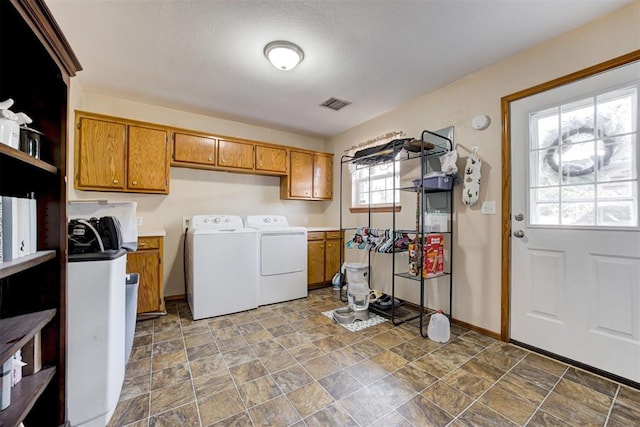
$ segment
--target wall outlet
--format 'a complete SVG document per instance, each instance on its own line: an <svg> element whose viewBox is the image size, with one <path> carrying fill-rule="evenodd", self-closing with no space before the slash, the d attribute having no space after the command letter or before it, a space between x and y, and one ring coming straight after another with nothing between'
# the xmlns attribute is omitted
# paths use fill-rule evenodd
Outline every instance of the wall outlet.
<svg viewBox="0 0 640 427"><path fill-rule="evenodd" d="M491 215L496 214L496 202L494 201L482 201L481 213L487 215Z"/></svg>
<svg viewBox="0 0 640 427"><path fill-rule="evenodd" d="M136 224L139 228L140 227L143 225L143 217L141 216L136 216Z"/></svg>
<svg viewBox="0 0 640 427"><path fill-rule="evenodd" d="M191 217L185 216L183 216L183 230L185 230L189 228L190 224Z"/></svg>

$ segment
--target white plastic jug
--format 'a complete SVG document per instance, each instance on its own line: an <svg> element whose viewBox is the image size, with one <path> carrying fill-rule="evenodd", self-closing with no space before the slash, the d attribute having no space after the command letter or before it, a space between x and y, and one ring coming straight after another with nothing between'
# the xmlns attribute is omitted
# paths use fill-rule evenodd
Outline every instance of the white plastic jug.
<svg viewBox="0 0 640 427"><path fill-rule="evenodd" d="M438 310L436 313L432 314L429 322L427 332L430 339L437 342L443 343L447 342L450 338L450 323L448 318L443 314L441 310Z"/></svg>
<svg viewBox="0 0 640 427"><path fill-rule="evenodd" d="M342 266L341 271L345 276L347 283L358 282L368 282L367 278L368 270L368 265L363 263L344 263Z"/></svg>

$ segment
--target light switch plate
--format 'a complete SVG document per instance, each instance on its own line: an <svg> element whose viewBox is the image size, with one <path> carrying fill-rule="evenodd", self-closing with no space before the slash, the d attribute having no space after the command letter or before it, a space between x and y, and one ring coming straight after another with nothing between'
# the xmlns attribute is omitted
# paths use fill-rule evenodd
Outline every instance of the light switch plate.
<svg viewBox="0 0 640 427"><path fill-rule="evenodd" d="M482 214L489 215L496 214L496 202L494 201L483 201L482 203L481 212Z"/></svg>
<svg viewBox="0 0 640 427"><path fill-rule="evenodd" d="M183 216L183 230L184 230L188 229L190 225L190 221L191 217L185 216Z"/></svg>
<svg viewBox="0 0 640 427"><path fill-rule="evenodd" d="M143 217L141 216L136 216L136 224L139 228L140 227L143 225Z"/></svg>

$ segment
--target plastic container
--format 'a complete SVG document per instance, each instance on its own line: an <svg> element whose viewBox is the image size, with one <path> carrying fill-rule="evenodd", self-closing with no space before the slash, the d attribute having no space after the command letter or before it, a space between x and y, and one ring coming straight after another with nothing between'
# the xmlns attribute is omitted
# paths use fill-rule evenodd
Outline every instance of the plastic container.
<svg viewBox="0 0 640 427"><path fill-rule="evenodd" d="M347 283L356 282L368 282L367 275L368 277L368 265L361 263L344 263L340 271L345 275L345 279Z"/></svg>
<svg viewBox="0 0 640 427"><path fill-rule="evenodd" d="M369 303L370 290L367 282L359 281L361 282L352 282L348 284L348 290L347 294L349 306L353 311L357 311L364 310L368 309Z"/></svg>
<svg viewBox="0 0 640 427"><path fill-rule="evenodd" d="M426 190L451 190L456 177L448 175L442 172L434 172L424 176L422 179L413 180L413 185L415 189L421 186Z"/></svg>
<svg viewBox="0 0 640 427"><path fill-rule="evenodd" d="M125 319L125 364L127 363L130 357L135 331L137 312L137 301L139 282L139 273L131 273L126 275Z"/></svg>
<svg viewBox="0 0 640 427"><path fill-rule="evenodd" d="M450 323L448 318L443 314L441 310L438 310L436 313L432 314L429 322L427 332L430 339L436 342L443 343L447 342L450 338Z"/></svg>

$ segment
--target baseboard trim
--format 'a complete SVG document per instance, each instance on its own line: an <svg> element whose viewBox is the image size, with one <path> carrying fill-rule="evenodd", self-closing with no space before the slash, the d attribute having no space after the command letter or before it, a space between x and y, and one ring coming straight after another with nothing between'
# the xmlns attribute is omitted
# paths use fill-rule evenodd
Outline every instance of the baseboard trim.
<svg viewBox="0 0 640 427"><path fill-rule="evenodd" d="M180 294L182 295L174 295L164 297L165 301L186 301L186 295L184 294Z"/></svg>

